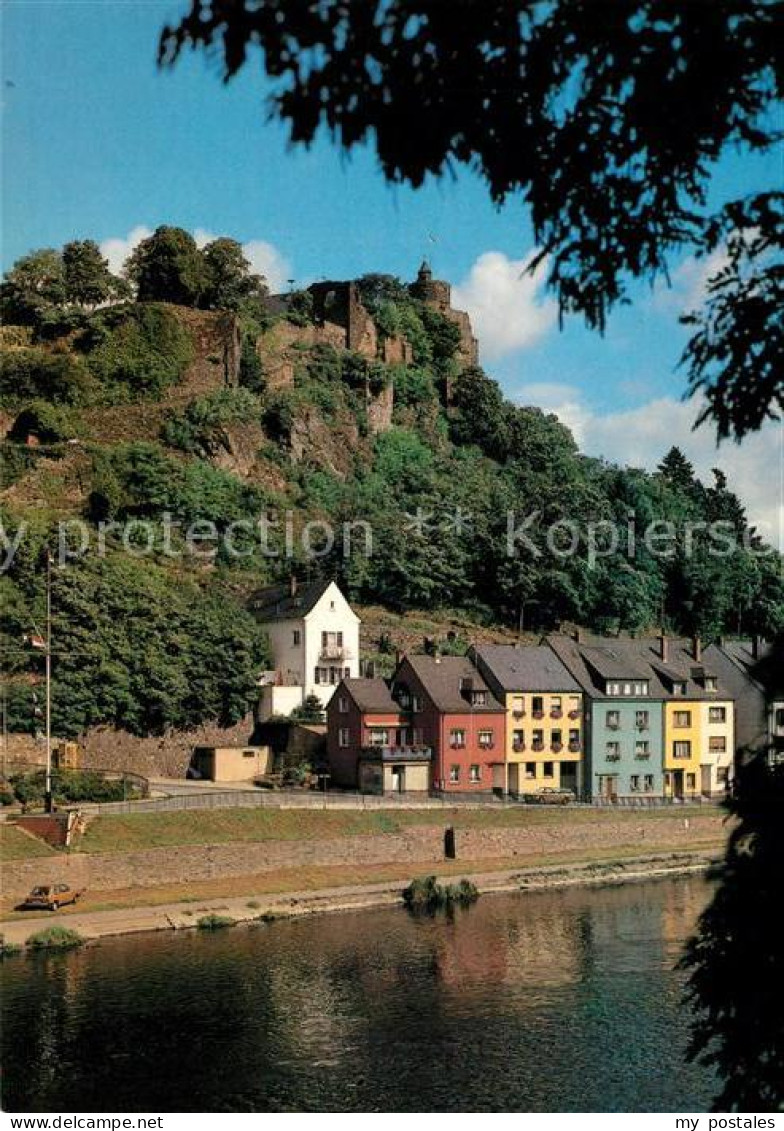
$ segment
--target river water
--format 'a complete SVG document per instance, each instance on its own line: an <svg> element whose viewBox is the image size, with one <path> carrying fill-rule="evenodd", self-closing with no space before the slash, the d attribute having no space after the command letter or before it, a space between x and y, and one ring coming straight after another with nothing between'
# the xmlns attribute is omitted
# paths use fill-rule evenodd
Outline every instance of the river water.
<svg viewBox="0 0 784 1131"><path fill-rule="evenodd" d="M128 937L60 956L28 956L4 962L2 1016L5 1111L103 1112L232 1111L693 1111L706 1109L716 1088L709 1072L683 1061L689 1021L681 1003L682 979L672 968L709 894L702 878L690 877L611 887L489 896L451 918L413 919L402 909L334 914L219 931Z"/></svg>

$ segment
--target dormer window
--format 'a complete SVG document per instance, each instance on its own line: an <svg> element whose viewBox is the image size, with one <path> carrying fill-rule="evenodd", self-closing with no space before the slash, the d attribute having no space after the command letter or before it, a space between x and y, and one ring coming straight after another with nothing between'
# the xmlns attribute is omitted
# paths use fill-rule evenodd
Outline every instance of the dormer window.
<svg viewBox="0 0 784 1131"><path fill-rule="evenodd" d="M681 696L686 695L687 687L685 681L675 681L673 684L673 694Z"/></svg>
<svg viewBox="0 0 784 1131"><path fill-rule="evenodd" d="M483 690L470 692L470 701L473 706L487 706L488 698L487 692Z"/></svg>
<svg viewBox="0 0 784 1131"><path fill-rule="evenodd" d="M718 688L717 681L716 677L710 676L705 676L703 681L704 685L704 689L707 691L716 691Z"/></svg>

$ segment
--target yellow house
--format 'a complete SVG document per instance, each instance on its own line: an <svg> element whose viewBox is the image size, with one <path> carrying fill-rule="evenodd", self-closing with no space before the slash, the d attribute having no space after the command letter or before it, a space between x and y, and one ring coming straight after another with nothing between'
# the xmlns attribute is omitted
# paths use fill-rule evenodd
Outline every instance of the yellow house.
<svg viewBox="0 0 784 1131"><path fill-rule="evenodd" d="M663 654L661 664L654 666L667 692L664 714L664 795L678 798L699 795L711 797L724 795L729 784L734 753L734 703L720 685L716 676L703 662L700 641L695 638L691 643L662 640Z"/></svg>
<svg viewBox="0 0 784 1131"><path fill-rule="evenodd" d="M579 796L583 791L583 697L579 685L557 656L545 645L519 647L500 645L489 645L471 650L471 657L495 695L505 707L505 760L494 783L495 788L513 794L535 793L547 789L566 789Z"/></svg>

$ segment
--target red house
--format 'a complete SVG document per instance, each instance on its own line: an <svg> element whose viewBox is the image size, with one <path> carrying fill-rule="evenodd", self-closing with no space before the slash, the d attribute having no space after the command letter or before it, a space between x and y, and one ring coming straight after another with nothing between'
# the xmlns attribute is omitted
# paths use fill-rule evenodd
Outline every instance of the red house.
<svg viewBox="0 0 784 1131"><path fill-rule="evenodd" d="M407 792L428 792L430 785L430 765L433 750L413 739L410 715L391 695L389 686L381 679L347 678L340 683L327 708L327 754L332 784L374 793Z"/></svg>
<svg viewBox="0 0 784 1131"><path fill-rule="evenodd" d="M468 657L414 655L402 658L391 682L391 697L409 714L411 743L433 749L430 765L430 788L445 792L490 792L496 784L502 784L505 755L505 711ZM494 767L501 767L499 781L495 781Z"/></svg>

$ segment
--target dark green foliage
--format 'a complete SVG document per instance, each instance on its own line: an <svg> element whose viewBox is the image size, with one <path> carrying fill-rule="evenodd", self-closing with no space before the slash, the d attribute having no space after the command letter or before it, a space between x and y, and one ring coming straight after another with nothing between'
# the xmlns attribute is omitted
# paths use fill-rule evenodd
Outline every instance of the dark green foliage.
<svg viewBox="0 0 784 1131"><path fill-rule="evenodd" d="M734 820L724 860L715 873L720 882L712 901L700 919L696 935L690 941L680 966L688 972L688 1002L696 1012L689 1056L715 1068L723 1084L713 1109L725 1112L784 1112L784 949L781 945L781 897L784 868L784 763L769 767L761 756L744 768L737 779L735 795L726 805Z"/></svg>
<svg viewBox="0 0 784 1131"><path fill-rule="evenodd" d="M301 706L295 708L291 713L290 717L292 721L303 723L316 724L320 724L325 722L325 715L324 708L319 698L315 694L311 694L306 697Z"/></svg>
<svg viewBox="0 0 784 1131"><path fill-rule="evenodd" d="M435 876L414 879L403 891L403 900L409 910L415 913L434 913L439 910L451 908L455 906L467 906L475 902L479 896L479 891L473 883L464 878L457 884L440 885Z"/></svg>
<svg viewBox="0 0 784 1131"><path fill-rule="evenodd" d="M266 388L266 378L264 368L257 349L257 337L255 333L245 332L242 338L239 374L239 384L253 393L258 395L264 393Z"/></svg>
<svg viewBox="0 0 784 1131"><path fill-rule="evenodd" d="M99 394L99 386L83 359L74 353L59 351L53 352L42 347L35 346L2 350L0 357L0 394L5 404L19 406L33 399L49 401L56 404L87 405L93 402Z"/></svg>
<svg viewBox="0 0 784 1131"><path fill-rule="evenodd" d="M116 295L119 283L110 272L107 260L103 257L97 244L91 240L82 240L69 242L63 247L62 258L66 295L67 301L83 306L92 307Z"/></svg>
<svg viewBox="0 0 784 1131"><path fill-rule="evenodd" d="M140 785L132 779L110 778L98 771L56 771L52 772L52 785L55 801L59 804L78 802L115 802L142 797ZM42 805L45 797L45 771L37 770L29 773L14 774L9 778L15 798L23 805Z"/></svg>
<svg viewBox="0 0 784 1131"><path fill-rule="evenodd" d="M162 426L161 437L165 444L184 452L206 458L220 450L229 448L224 426L239 422L261 421L261 406L259 400L249 390L241 389L223 389L193 401L182 411L172 410Z"/></svg>
<svg viewBox="0 0 784 1131"><path fill-rule="evenodd" d="M35 326L46 313L64 304L66 300L66 284L62 256L56 249L40 249L19 259L5 276L0 291L0 310L4 323Z"/></svg>
<svg viewBox="0 0 784 1131"><path fill-rule="evenodd" d="M111 403L156 398L168 387L180 381L193 356L193 346L190 334L173 312L155 303L111 308L94 315L88 331L78 341L90 371L103 388L103 399Z"/></svg>
<svg viewBox="0 0 784 1131"><path fill-rule="evenodd" d="M299 290L291 293L288 298L288 304L286 316L287 320L297 326L305 326L313 322L313 299L309 290Z"/></svg>
<svg viewBox="0 0 784 1131"><path fill-rule="evenodd" d="M221 237L207 244L201 251L203 266L203 288L200 295L200 305L207 309L240 311L249 298L267 293L262 277L250 271L250 263L246 258L240 244L235 240L225 237Z"/></svg>
<svg viewBox="0 0 784 1131"><path fill-rule="evenodd" d="M31 402L17 417L8 435L9 441L24 442L28 436L35 436L42 444L54 444L72 439L80 433L80 424L77 415L69 408L42 400Z"/></svg>
<svg viewBox="0 0 784 1131"><path fill-rule="evenodd" d="M22 952L22 948L20 945L6 941L4 935L0 932L0 960L18 955Z"/></svg>
<svg viewBox="0 0 784 1131"><path fill-rule="evenodd" d="M141 302L166 302L194 306L206 289L207 281L204 260L192 236L181 228L161 226L149 238L142 240L130 256L125 269L127 276L135 286L137 299Z"/></svg>

